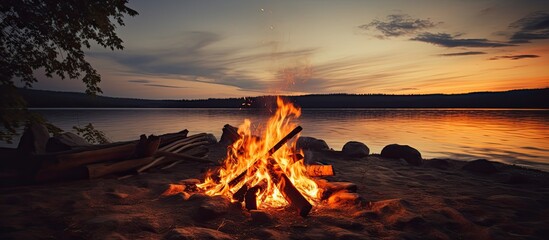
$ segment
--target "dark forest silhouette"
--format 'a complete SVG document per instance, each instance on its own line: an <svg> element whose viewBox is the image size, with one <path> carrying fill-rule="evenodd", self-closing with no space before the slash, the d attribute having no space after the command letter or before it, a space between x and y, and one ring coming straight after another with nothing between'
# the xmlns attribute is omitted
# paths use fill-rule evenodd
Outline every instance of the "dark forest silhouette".
<svg viewBox="0 0 549 240"><path fill-rule="evenodd" d="M539 89L515 90L500 92L480 92L461 94L436 94L414 95L394 95L374 94L364 95L342 94L321 94L297 96L287 96L291 101L304 108L549 108L549 88ZM274 106L276 100L276 96L266 96L243 98L215 98L196 100L155 100L120 98L87 95L83 93L47 91L42 90L20 89L20 93L28 103L29 107L40 108L51 107L74 108L245 108L262 108Z"/></svg>

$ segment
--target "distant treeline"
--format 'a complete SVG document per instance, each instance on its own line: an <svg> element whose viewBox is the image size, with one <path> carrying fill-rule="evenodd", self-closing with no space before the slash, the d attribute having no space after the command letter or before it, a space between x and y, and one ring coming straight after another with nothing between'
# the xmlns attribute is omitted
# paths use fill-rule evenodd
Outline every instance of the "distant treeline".
<svg viewBox="0 0 549 240"><path fill-rule="evenodd" d="M297 96L286 96L286 98L303 108L549 108L549 88L539 89L515 90L500 92L479 92L463 94L441 94L407 95L367 94L363 95L349 94L321 94ZM266 96L243 98L208 99L196 100L155 100L120 98L87 95L83 93L61 92L25 89L20 89L21 94L27 102L29 107L36 108L245 108L257 108L272 107L276 101L276 96Z"/></svg>

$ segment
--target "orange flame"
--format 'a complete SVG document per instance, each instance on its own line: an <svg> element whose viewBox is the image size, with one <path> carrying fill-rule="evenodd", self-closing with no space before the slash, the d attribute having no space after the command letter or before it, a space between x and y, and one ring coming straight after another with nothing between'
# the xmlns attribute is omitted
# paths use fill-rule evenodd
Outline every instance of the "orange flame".
<svg viewBox="0 0 549 240"><path fill-rule="evenodd" d="M214 181L212 172L208 173L205 182L196 185L208 195L222 195L232 199L234 194L245 184L251 187L258 185L263 187L256 195L256 199L258 208L277 207L282 207L288 204L282 194L269 174L269 160L267 156L268 150L297 126L291 121L298 118L301 114L301 110L290 103L284 102L281 98L277 98L277 111L269 120L260 138L253 135L251 128L251 121L247 118L237 131L241 137L228 150L224 164L219 171L219 181ZM305 166L302 160L295 161L295 140L283 146L271 155L280 167L301 194L313 205L317 202L318 188L315 182L307 175ZM248 171L244 179L237 185L230 187L229 182L236 178L239 174L246 171L251 167L256 171Z"/></svg>

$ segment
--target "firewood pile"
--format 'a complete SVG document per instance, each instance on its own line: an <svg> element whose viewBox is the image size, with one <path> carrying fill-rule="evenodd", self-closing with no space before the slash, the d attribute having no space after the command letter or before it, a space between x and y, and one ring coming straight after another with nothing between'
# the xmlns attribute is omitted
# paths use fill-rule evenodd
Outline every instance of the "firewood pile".
<svg viewBox="0 0 549 240"><path fill-rule="evenodd" d="M116 176L125 177L142 173L154 169L167 169L183 162L197 162L212 163L208 158L208 145L217 143L216 137L211 134L203 133L188 136L188 130L156 136L141 135L139 140L96 145L83 144L81 140L72 141L78 138L69 133L65 136L47 137L40 137L40 131L35 131L41 127L28 127L22 138L19 147L19 154L14 157L25 164L20 164L19 168L25 168L26 177L37 183L56 181L82 179L91 179ZM63 150L51 152L52 149ZM45 145L51 151L46 151ZM43 148L37 147L39 144Z"/></svg>
<svg viewBox="0 0 549 240"><path fill-rule="evenodd" d="M293 184L288 177L280 168L275 160L271 158L272 154L288 141L299 133L302 129L299 125L289 133L268 151L264 158L268 159L267 169L271 179L278 188L288 203L290 208L295 209L300 216L306 217L312 209L312 205ZM327 165L317 162L319 164L306 164L307 175L314 178L321 192L318 199L322 201L327 201L332 205L338 205L344 202L351 202L354 204L360 200L360 196L356 193L357 187L355 184L346 182L330 182L319 177L327 177L335 175L332 165ZM264 191L266 182L261 182L255 185L242 184L240 188L232 194L232 200L241 203L246 210L254 211L258 209L256 197L260 191ZM220 141L231 144L242 137L238 133L236 128L226 124L223 129L223 134ZM247 170L240 173L227 184L231 188L237 186L243 181L244 177L252 171L257 171L259 160L258 158ZM294 161L304 160L304 157L300 154L294 154ZM168 192L173 194L173 190L171 187ZM181 186L182 191L187 187Z"/></svg>

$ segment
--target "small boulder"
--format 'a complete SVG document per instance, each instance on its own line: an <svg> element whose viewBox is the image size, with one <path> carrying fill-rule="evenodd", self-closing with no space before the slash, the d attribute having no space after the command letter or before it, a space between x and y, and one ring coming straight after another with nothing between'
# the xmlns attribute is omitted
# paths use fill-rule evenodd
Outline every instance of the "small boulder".
<svg viewBox="0 0 549 240"><path fill-rule="evenodd" d="M253 224L260 225L264 225L272 223L272 219L270 215L267 213L263 211L259 210L250 210L251 217L252 221Z"/></svg>
<svg viewBox="0 0 549 240"><path fill-rule="evenodd" d="M384 147L381 152L381 157L387 158L398 159L403 159L408 163L411 165L418 166L422 164L423 160L419 151L416 149L407 145L391 144Z"/></svg>
<svg viewBox="0 0 549 240"><path fill-rule="evenodd" d="M74 148L91 145L85 140L81 137L73 133L70 132L66 132L52 137L47 141L46 148L46 152L52 152L65 151L70 150Z"/></svg>
<svg viewBox="0 0 549 240"><path fill-rule="evenodd" d="M317 139L312 137L307 137L301 136L303 137L299 137L296 143L296 148L299 149L308 149L317 151L324 150L329 150L329 147L325 141L321 139Z"/></svg>
<svg viewBox="0 0 549 240"><path fill-rule="evenodd" d="M170 231L165 235L163 239L168 240L183 240L200 239L223 240L230 240L235 238L227 234L213 229L198 227L181 227L179 228L175 228Z"/></svg>
<svg viewBox="0 0 549 240"><path fill-rule="evenodd" d="M356 193L352 193L344 191L340 191L333 194L328 198L328 203L330 207L335 208L342 207L340 206L359 205L363 201L362 197L358 194Z"/></svg>
<svg viewBox="0 0 549 240"><path fill-rule="evenodd" d="M25 128L24 132L20 139L17 149L21 152L26 154L35 153L45 153L47 143L50 137L47 127L45 125L33 123L29 125Z"/></svg>
<svg viewBox="0 0 549 240"><path fill-rule="evenodd" d="M224 198L225 197L219 196L215 196L205 199L196 210L194 215L194 219L198 221L206 221L217 218L227 213L229 209L229 201Z"/></svg>
<svg viewBox="0 0 549 240"><path fill-rule="evenodd" d="M472 161L466 163L462 168L464 170L478 174L490 174L495 173L498 171L494 165L489 161L485 159L480 159Z"/></svg>
<svg viewBox="0 0 549 240"><path fill-rule="evenodd" d="M355 141L349 141L343 146L342 151L345 155L352 157L365 157L369 155L370 151L368 147L363 143Z"/></svg>

